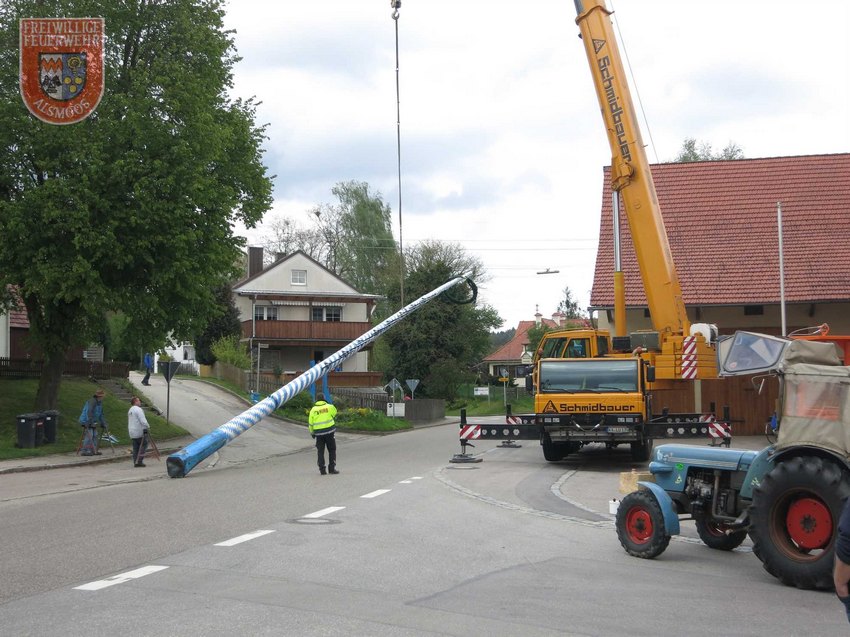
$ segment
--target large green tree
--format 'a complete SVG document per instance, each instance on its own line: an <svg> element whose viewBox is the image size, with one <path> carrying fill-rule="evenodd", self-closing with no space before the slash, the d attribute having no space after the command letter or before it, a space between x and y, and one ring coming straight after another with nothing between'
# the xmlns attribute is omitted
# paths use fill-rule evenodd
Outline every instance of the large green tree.
<svg viewBox="0 0 850 637"><path fill-rule="evenodd" d="M6 53L0 61L0 285L15 285L28 313L32 336L46 359L35 408L54 407L68 348L95 339L108 311L122 311L135 338L152 343L171 331L178 337L197 332L209 319L217 285L228 279L242 243L231 231L235 220L253 228L271 204L271 184L261 160L264 128L256 125L254 103L229 98L236 55L231 34L223 30L223 3L216 0L16 0L0 4L0 45ZM21 17L102 16L105 20L105 92L96 112L80 123L64 126L47 125L28 113L18 91L18 22Z"/></svg>
<svg viewBox="0 0 850 637"><path fill-rule="evenodd" d="M417 390L417 396L455 398L458 385L474 378L473 369L490 350L490 330L501 326L503 322L494 308L485 304L457 304L449 302L441 296L426 304L387 332L381 339L386 372L403 382L408 379L418 379L422 382ZM405 296L413 300L431 291L456 276L465 275L477 284L483 282L483 267L479 260L467 254L459 244L429 241L414 246L406 251L407 276L405 282ZM391 307L398 307L400 290L397 285L386 290Z"/></svg>
<svg viewBox="0 0 850 637"><path fill-rule="evenodd" d="M307 212L312 226L305 229L287 217L275 219L270 225L270 234L262 244L270 252L287 254L300 249L349 283L361 293L381 293L386 284L388 275L399 282L398 249L392 233L390 208L379 193L372 192L366 182L349 181L337 183L331 190L338 203L316 205Z"/></svg>

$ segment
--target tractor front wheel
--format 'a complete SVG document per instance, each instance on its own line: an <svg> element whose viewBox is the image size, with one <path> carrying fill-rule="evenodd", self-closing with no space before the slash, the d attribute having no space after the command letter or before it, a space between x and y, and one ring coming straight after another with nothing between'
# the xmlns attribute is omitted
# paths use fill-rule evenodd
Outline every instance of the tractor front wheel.
<svg viewBox="0 0 850 637"><path fill-rule="evenodd" d="M618 507L616 518L616 528L619 541L627 553L636 557L650 559L658 556L666 549L672 537L666 531L662 510L653 494L645 490L638 490L625 496Z"/></svg>
<svg viewBox="0 0 850 637"><path fill-rule="evenodd" d="M779 463L764 478L754 492L749 514L751 524L749 533L753 543L753 551L767 571L785 584L804 589L817 589L828 590L834 587L832 575L836 532L844 501L850 494L850 476L835 463L819 457L796 457Z"/></svg>

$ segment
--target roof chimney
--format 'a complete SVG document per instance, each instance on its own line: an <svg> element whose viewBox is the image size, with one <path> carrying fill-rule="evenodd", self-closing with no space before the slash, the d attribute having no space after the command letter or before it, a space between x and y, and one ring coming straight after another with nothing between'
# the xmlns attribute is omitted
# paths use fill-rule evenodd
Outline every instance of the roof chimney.
<svg viewBox="0 0 850 637"><path fill-rule="evenodd" d="M552 319L556 326L560 327L562 322L565 318L565 314L559 311L557 311L552 314Z"/></svg>
<svg viewBox="0 0 850 637"><path fill-rule="evenodd" d="M263 247L259 247L249 246L248 251L248 277L251 277L263 270Z"/></svg>
<svg viewBox="0 0 850 637"><path fill-rule="evenodd" d="M539 306L536 306L536 311L534 316L535 318L535 322L537 326L540 326L542 317L542 315L539 311Z"/></svg>

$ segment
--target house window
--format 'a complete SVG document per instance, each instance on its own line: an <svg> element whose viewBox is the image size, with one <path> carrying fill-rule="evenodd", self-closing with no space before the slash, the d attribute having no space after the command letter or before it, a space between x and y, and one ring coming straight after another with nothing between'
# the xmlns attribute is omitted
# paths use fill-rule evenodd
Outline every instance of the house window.
<svg viewBox="0 0 850 637"><path fill-rule="evenodd" d="M255 321L270 320L277 320L278 316L278 308L273 306L255 305L254 310L254 317Z"/></svg>
<svg viewBox="0 0 850 637"><path fill-rule="evenodd" d="M293 269L291 272L291 285L307 285L307 270L297 270Z"/></svg>
<svg viewBox="0 0 850 637"><path fill-rule="evenodd" d="M311 317L312 321L321 322L323 321L328 322L341 322L342 307L313 307L312 310Z"/></svg>
<svg viewBox="0 0 850 637"><path fill-rule="evenodd" d="M764 309L762 305L744 305L744 316L760 316L764 314Z"/></svg>

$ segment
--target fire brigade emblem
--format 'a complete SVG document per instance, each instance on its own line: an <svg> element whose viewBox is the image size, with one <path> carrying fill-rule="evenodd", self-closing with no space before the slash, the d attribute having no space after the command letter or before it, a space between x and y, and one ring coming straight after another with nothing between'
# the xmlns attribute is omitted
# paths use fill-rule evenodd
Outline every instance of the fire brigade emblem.
<svg viewBox="0 0 850 637"><path fill-rule="evenodd" d="M40 84L43 92L50 98L60 101L67 101L80 95L85 87L86 79L86 52L66 54L39 54Z"/></svg>
<svg viewBox="0 0 850 637"><path fill-rule="evenodd" d="M30 112L39 119L50 124L71 124L79 122L91 115L99 103L104 91L104 22L103 18L26 18L20 20L20 90L24 103Z"/></svg>

